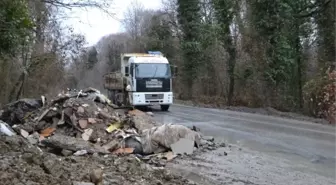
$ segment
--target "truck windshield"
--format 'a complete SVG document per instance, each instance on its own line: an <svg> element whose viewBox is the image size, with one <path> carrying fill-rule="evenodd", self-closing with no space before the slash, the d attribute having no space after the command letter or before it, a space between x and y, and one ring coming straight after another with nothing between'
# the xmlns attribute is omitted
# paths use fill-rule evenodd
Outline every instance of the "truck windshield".
<svg viewBox="0 0 336 185"><path fill-rule="evenodd" d="M135 77L138 78L170 78L171 76L170 64L150 63L143 63L141 64L136 64L135 67Z"/></svg>

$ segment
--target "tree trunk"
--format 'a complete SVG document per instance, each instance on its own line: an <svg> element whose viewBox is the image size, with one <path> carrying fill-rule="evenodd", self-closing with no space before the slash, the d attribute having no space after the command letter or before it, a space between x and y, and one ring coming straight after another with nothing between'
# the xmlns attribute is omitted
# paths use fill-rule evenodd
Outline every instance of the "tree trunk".
<svg viewBox="0 0 336 185"><path fill-rule="evenodd" d="M230 106L233 104L233 100L235 84L235 77L234 73L236 61L236 52L235 45L234 47L231 38L228 44L230 43L228 50L229 55L228 66L229 83L228 96L227 101L227 105Z"/></svg>

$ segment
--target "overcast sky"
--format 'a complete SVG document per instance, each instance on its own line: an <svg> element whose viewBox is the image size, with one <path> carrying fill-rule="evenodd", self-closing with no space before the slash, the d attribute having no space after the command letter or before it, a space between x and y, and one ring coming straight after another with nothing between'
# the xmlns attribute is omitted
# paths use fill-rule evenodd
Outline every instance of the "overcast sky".
<svg viewBox="0 0 336 185"><path fill-rule="evenodd" d="M101 37L112 33L116 33L122 31L122 27L120 23L117 19L123 19L123 14L127 8L127 6L134 0L113 0L114 5L111 9L116 15L116 19L112 18L96 9L84 10L76 9L78 10L72 10L70 14L72 18L66 21L66 24L70 25L74 28L75 32L84 34L86 36L87 42L91 45L95 44L99 41ZM161 5L161 0L139 0L145 7L147 9L159 9Z"/></svg>

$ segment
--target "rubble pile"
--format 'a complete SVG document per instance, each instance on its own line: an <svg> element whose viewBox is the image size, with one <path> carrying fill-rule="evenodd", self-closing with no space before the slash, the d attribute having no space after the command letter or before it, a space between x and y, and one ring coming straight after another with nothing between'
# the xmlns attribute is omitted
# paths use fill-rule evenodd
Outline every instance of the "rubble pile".
<svg viewBox="0 0 336 185"><path fill-rule="evenodd" d="M0 111L0 126L1 148L0 152L2 159L0 169L2 173L0 179L9 179L14 178L9 173L8 167L9 163L35 164L31 167L15 169L27 174L19 177L26 179L43 171L46 178L40 182L32 181L36 183L52 184L61 179L67 179L61 184L80 184L80 181L92 182L96 184L100 184L88 176L88 169L94 170L104 167L103 171L110 171L109 175L118 172L122 179L116 180L116 184L123 184L127 182L133 184L151 184L145 183L146 179L141 179L145 182L132 183L132 175L139 173L140 178L146 178L146 172L138 168L150 169L149 164L154 164L158 166L165 166L164 162L169 161L181 154L192 154L198 148L212 150L217 147L212 138L207 138L198 133L196 128L191 129L181 125L167 124L161 125L155 122L149 114L141 111L118 107L96 89L88 88L79 92L73 91L64 92L49 101L43 96L39 99L22 99L7 105ZM165 172L151 172L152 176L165 179L173 184L179 184L173 176L169 177ZM158 182L152 181L153 184L162 184L162 180ZM26 185L35 183L21 182ZM134 172L135 168L142 172ZM17 153L24 151L24 155ZM179 178L180 182L187 183ZM86 158L78 158L79 155ZM9 158L4 159L4 155Z"/></svg>
<svg viewBox="0 0 336 185"><path fill-rule="evenodd" d="M54 185L112 185L128 185L132 184L137 185L155 185L159 184L176 185L194 184L181 177L174 175L165 169L152 167L138 160L131 155L120 157L114 155L104 156L96 155L74 156L74 155L65 157L56 155L52 153L42 151L19 135L11 136L6 136L0 132L0 178L1 184L12 185L39 185L43 184Z"/></svg>

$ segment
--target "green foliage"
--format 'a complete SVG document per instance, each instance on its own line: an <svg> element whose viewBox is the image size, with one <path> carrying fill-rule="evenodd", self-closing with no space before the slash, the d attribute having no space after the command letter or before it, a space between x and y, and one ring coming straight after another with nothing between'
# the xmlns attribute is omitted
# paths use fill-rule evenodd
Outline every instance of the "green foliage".
<svg viewBox="0 0 336 185"><path fill-rule="evenodd" d="M201 21L199 1L197 0L177 0L177 4L178 6L177 10L178 14L177 17L183 33L182 35L181 46L184 61L183 70L185 84L190 92L187 93L190 99L192 95L190 91L194 81L198 76L197 72L201 63L202 54L201 56L202 47L200 42L201 36Z"/></svg>
<svg viewBox="0 0 336 185"><path fill-rule="evenodd" d="M147 46L147 50L155 50L163 52L165 56L169 58L173 58L175 54L174 47L174 39L172 31L170 26L167 20L162 16L158 15L154 15L151 20L150 26L149 27L147 31L148 32L147 36L149 37L148 39Z"/></svg>
<svg viewBox="0 0 336 185"><path fill-rule="evenodd" d="M2 0L0 3L0 54L14 54L15 50L24 42L26 38L30 33L33 26L33 22L29 16L29 12L27 4L27 1L23 0Z"/></svg>
<svg viewBox="0 0 336 185"><path fill-rule="evenodd" d="M229 44L233 44L231 43L227 43L230 42L229 37L231 37L230 32L230 26L233 21L233 18L235 14L236 9L234 9L235 3L235 1L227 0L213 0L213 4L215 9L215 13L217 21L217 25L219 25L218 33L219 33L220 38L224 41L223 45Z"/></svg>

